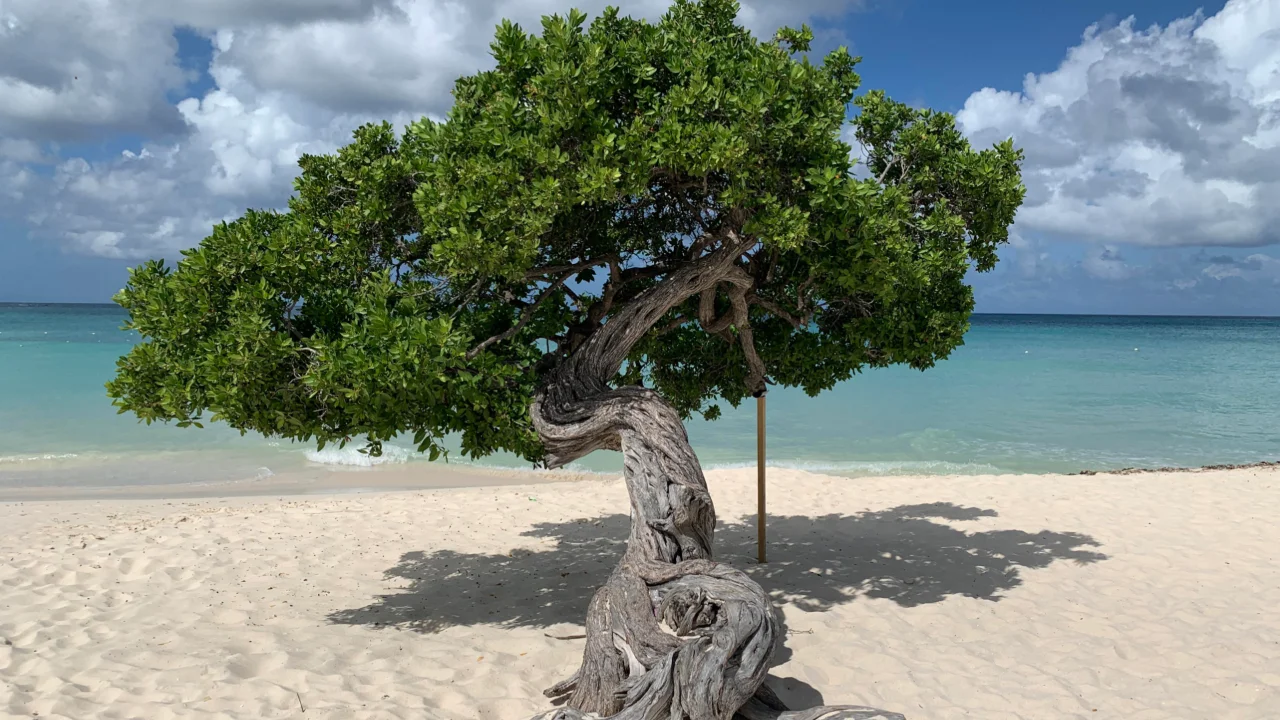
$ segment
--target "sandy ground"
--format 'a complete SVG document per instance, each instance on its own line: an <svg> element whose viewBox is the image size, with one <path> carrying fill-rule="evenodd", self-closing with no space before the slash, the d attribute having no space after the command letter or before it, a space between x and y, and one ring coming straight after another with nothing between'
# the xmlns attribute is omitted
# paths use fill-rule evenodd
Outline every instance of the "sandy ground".
<svg viewBox="0 0 1280 720"><path fill-rule="evenodd" d="M0 505L0 718L525 718L549 706L539 691L574 671L582 646L576 635L589 597L618 556L627 525L625 489L618 479L567 483L272 499L12 503ZM863 704L904 712L911 720L1093 718L1218 720L1280 718L1280 471L1254 469L1217 472L1087 476L844 479L779 470L770 474L770 563L754 564L754 474L749 470L712 472L709 478L722 522L717 534L720 558L742 566L775 595L790 632L769 683L798 706L817 702Z"/></svg>

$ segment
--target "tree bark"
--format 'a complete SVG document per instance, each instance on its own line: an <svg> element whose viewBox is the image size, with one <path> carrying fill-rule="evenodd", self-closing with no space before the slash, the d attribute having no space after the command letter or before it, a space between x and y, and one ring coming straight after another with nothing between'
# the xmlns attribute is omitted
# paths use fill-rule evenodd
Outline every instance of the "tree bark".
<svg viewBox="0 0 1280 720"><path fill-rule="evenodd" d="M860 707L833 707L789 712L763 683L773 651L781 636L781 624L766 592L743 572L712 560L712 537L717 518L705 479L676 410L652 389L608 386L633 344L675 305L721 282L734 268L734 262L751 244L730 233L721 249L677 271L608 321L550 375L531 407L533 421L547 452L548 466L561 467L598 449L621 450L631 507L631 529L623 559L589 604L586 620L586 643L582 664L571 678L545 691L550 698L567 699L567 706L537 717L561 720L606 716L618 720L873 720L903 720L900 715Z"/></svg>

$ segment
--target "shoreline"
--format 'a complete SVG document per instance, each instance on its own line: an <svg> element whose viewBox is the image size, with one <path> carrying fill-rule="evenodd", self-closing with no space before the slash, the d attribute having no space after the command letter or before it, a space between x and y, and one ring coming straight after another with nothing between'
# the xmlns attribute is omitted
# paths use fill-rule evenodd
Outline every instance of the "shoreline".
<svg viewBox="0 0 1280 720"><path fill-rule="evenodd" d="M408 492L444 489L495 487L581 482L607 482L621 478L621 473L561 469L555 470L520 469L478 465L433 465L397 464L371 467L318 467L241 480L101 486L69 486L65 485L0 487L0 505L8 503L135 500L201 500L225 498L287 497L310 497ZM1159 474L1200 474L1213 472L1280 468L1280 461L1263 461L1249 463L1205 465L1190 467L1130 467L1108 470L1087 469L1068 473L922 473L848 476L825 470L766 465L768 475L795 472L861 481L904 479L1022 478L1116 476ZM704 468L704 474L754 470L754 465Z"/></svg>
<svg viewBox="0 0 1280 720"><path fill-rule="evenodd" d="M106 486L50 486L0 487L0 503L135 500L200 500L224 498L283 497L303 497L407 492L480 487L498 487L612 479L616 476L568 470L562 471L520 470L469 465L443 467L415 468L398 465L387 467L359 468L317 468L282 473L261 478L191 483L166 483Z"/></svg>

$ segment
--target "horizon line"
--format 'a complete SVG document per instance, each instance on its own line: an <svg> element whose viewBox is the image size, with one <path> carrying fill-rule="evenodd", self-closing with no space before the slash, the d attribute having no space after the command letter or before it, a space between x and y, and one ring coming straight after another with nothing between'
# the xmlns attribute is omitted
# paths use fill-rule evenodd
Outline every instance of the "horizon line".
<svg viewBox="0 0 1280 720"><path fill-rule="evenodd" d="M972 316L1014 316L1037 317L1118 317L1141 318L1209 318L1232 319L1280 319L1280 314L1272 315L1205 314L1134 313L1103 313L1099 312L1085 313L1050 312L973 312ZM80 306L89 307L119 307L114 302L52 302L30 301L0 301L0 307Z"/></svg>

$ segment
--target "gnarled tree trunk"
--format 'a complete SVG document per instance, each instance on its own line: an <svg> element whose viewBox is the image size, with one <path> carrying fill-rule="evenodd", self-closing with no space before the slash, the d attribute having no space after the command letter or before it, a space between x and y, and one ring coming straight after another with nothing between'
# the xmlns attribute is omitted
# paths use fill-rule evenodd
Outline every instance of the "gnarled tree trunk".
<svg viewBox="0 0 1280 720"><path fill-rule="evenodd" d="M716 518L704 477L676 410L653 390L637 387L611 388L608 383L637 339L678 302L714 287L731 272L743 248L735 236L725 248L678 271L607 322L550 377L532 405L532 418L547 450L549 466L560 467L598 449L621 450L631 506L631 528L625 556L589 605L586 621L586 644L582 665L571 678L545 691L550 698L567 698L567 706L538 716L545 719L572 720L608 716L620 720L767 720L901 720L903 716L863 707L829 707L790 712L763 683L782 627L766 592L742 572L712 560L712 539Z"/></svg>

